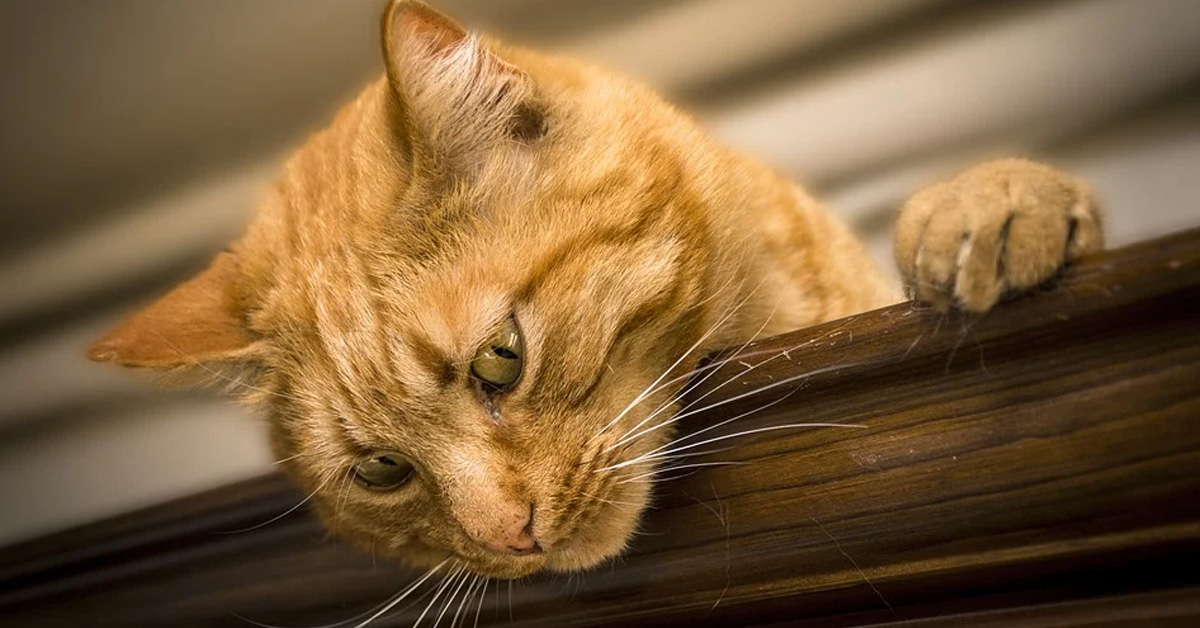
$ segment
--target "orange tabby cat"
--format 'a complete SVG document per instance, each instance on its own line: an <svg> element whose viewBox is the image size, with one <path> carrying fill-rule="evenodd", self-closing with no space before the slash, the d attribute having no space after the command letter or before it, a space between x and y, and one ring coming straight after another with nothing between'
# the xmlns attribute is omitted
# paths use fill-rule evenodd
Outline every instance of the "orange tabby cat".
<svg viewBox="0 0 1200 628"><path fill-rule="evenodd" d="M760 163L716 144L686 116L644 87L589 66L477 37L421 3L401 0L390 5L382 22L386 72L294 156L246 233L199 275L121 325L95 346L91 357L128 366L210 372L235 381L270 419L275 452L330 529L355 543L424 566L455 558L472 571L500 577L591 567L623 550L648 499L653 461L612 468L671 441L669 428L623 438L674 397L703 354L755 336L783 332L893 303L898 298L845 227L796 185ZM1015 160L986 164L916 195L903 210L896 233L896 260L912 293L937 305L984 312L1006 291L1031 287L1053 276L1065 262L1102 244L1097 209L1081 183L1042 165Z"/></svg>

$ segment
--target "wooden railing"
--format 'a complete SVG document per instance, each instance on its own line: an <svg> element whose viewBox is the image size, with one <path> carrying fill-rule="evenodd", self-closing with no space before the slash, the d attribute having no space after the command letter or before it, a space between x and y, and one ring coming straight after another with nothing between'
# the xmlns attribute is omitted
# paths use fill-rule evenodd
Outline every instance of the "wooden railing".
<svg viewBox="0 0 1200 628"><path fill-rule="evenodd" d="M904 626L1200 625L1200 230L1090 257L1072 268L1057 286L1007 304L981 319L944 316L907 303L760 342L746 349L694 394L725 403L689 421L684 430L696 431L765 405L774 404L735 422L739 431L799 422L854 423L865 429L777 430L739 439L736 447L711 459L738 462L663 483L633 551L612 565L583 574L490 584L479 611L480 623L525 626L849 626L905 622ZM0 626L252 626L247 620L282 626L314 626L353 617L398 592L415 574L330 542L304 511L251 531L227 534L274 517L300 500L282 479L272 475L0 551ZM373 626L410 626L430 598L378 620ZM739 400L740 391L770 385L775 388ZM735 384L713 388L740 374Z"/></svg>

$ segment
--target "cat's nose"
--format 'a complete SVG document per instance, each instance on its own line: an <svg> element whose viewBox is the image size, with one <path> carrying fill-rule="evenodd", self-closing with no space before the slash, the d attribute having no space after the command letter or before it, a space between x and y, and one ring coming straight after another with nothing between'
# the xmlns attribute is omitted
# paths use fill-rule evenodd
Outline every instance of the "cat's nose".
<svg viewBox="0 0 1200 628"><path fill-rule="evenodd" d="M528 508L522 514L514 516L502 525L496 527L491 534L481 540L485 546L494 551L514 555L525 555L538 553L543 550L533 535L533 526L534 504L530 504Z"/></svg>

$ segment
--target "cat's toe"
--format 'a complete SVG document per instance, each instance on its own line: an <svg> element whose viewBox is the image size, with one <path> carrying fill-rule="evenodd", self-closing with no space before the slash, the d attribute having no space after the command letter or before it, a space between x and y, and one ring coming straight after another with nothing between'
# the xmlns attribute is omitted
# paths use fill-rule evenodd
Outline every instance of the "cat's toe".
<svg viewBox="0 0 1200 628"><path fill-rule="evenodd" d="M1028 290L1054 277L1066 262L1103 245L1099 216L1090 194L1081 183L1049 167L1021 160L1006 160L978 166L949 182L928 188L917 195L905 206L896 234L896 257L906 284L914 296L944 311L952 306L974 313L988 312L1006 293Z"/></svg>
<svg viewBox="0 0 1200 628"><path fill-rule="evenodd" d="M957 212L929 211L916 239L906 283L914 296L933 305L938 309L944 311L952 305L959 272L958 263L966 232L966 226Z"/></svg>

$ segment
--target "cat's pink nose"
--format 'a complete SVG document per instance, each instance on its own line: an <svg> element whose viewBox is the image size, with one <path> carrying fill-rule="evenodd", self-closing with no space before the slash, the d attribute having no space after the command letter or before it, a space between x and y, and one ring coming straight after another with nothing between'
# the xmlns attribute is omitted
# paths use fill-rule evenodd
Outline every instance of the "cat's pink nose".
<svg viewBox="0 0 1200 628"><path fill-rule="evenodd" d="M484 545L493 551L515 555L524 555L538 553L542 550L532 533L534 505L530 504L529 509L519 515L514 516L502 525L496 527L491 534L480 540Z"/></svg>

